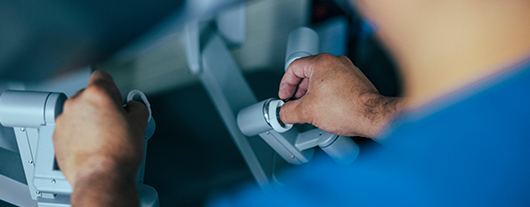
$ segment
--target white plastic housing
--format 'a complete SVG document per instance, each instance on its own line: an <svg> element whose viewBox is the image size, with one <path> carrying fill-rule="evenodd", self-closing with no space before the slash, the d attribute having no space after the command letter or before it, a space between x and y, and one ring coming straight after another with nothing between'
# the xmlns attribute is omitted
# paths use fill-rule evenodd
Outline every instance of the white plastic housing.
<svg viewBox="0 0 530 207"><path fill-rule="evenodd" d="M0 98L0 122L3 126L10 127L26 127L37 128L45 123L45 116L44 118L46 101L50 93L48 92L17 91L8 91L3 92Z"/></svg>
<svg viewBox="0 0 530 207"><path fill-rule="evenodd" d="M313 30L309 28L305 27L301 27L291 32L288 38L288 42L286 55L285 66L285 72L291 63L295 60L304 57L319 54L319 37L317 33Z"/></svg>
<svg viewBox="0 0 530 207"><path fill-rule="evenodd" d="M268 123L265 116L264 117L265 112L265 108L270 99L268 99L249 106L241 110L238 114L237 119L237 123L242 133L247 136L253 136L272 129L272 128Z"/></svg>
<svg viewBox="0 0 530 207"><path fill-rule="evenodd" d="M319 141L319 145L323 151L339 164L344 166L350 164L358 157L360 150L359 146L349 137L342 136L338 136L332 143L326 143Z"/></svg>

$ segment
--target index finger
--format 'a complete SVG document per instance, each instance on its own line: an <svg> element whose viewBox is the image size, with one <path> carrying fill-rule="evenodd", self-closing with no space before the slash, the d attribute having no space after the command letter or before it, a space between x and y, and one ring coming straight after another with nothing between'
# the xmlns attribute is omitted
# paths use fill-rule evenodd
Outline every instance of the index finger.
<svg viewBox="0 0 530 207"><path fill-rule="evenodd" d="M98 70L95 70L91 75L88 82L87 87L94 85L102 88L108 92L112 99L114 99L118 103L122 103L123 101L121 94L113 79L111 75L106 72Z"/></svg>
<svg viewBox="0 0 530 207"><path fill-rule="evenodd" d="M302 90L307 90L308 84L300 84L304 78L311 78L313 61L312 55L307 57L301 58L294 61L290 64L280 83L279 95L280 99L286 99L294 96L296 91L300 87L306 87Z"/></svg>

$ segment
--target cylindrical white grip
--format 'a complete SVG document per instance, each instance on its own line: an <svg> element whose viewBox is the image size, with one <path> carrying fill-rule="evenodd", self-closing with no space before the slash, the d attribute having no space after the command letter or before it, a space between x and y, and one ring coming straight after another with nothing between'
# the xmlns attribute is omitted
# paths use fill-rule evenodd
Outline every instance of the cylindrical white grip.
<svg viewBox="0 0 530 207"><path fill-rule="evenodd" d="M301 27L291 32L288 38L288 42L286 55L285 66L285 72L290 64L296 59L308 56L315 55L319 53L319 37L317 33L313 30L309 28L305 27Z"/></svg>

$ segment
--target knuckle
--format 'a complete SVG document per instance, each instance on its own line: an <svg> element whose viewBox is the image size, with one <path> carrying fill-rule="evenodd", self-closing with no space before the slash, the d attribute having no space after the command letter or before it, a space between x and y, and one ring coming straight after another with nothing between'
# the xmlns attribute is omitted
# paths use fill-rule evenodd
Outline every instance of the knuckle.
<svg viewBox="0 0 530 207"><path fill-rule="evenodd" d="M350 59L346 56L342 55L341 55L337 57L342 63L350 65L350 64L353 65L353 64Z"/></svg>
<svg viewBox="0 0 530 207"><path fill-rule="evenodd" d="M293 68L297 68L301 65L303 65L305 61L304 60L303 58L300 58L295 60L288 66L287 70L293 70Z"/></svg>
<svg viewBox="0 0 530 207"><path fill-rule="evenodd" d="M342 60L349 60L349 58L348 57L343 55L340 55L336 57Z"/></svg>
<svg viewBox="0 0 530 207"><path fill-rule="evenodd" d="M102 107L114 104L110 94L103 86L95 85L89 85L83 92L78 99L82 99L78 101L80 101L94 105L97 107Z"/></svg>
<svg viewBox="0 0 530 207"><path fill-rule="evenodd" d="M331 54L327 53L321 53L317 55L318 58L325 61L329 61L337 58L337 57Z"/></svg>
<svg viewBox="0 0 530 207"><path fill-rule="evenodd" d="M103 90L102 88L96 85L91 85L89 86L85 89L85 90L83 94L85 95L94 96L102 96L104 91Z"/></svg>
<svg viewBox="0 0 530 207"><path fill-rule="evenodd" d="M106 82L112 81L112 77L107 72L99 70L97 70L93 72L91 76L99 81Z"/></svg>
<svg viewBox="0 0 530 207"><path fill-rule="evenodd" d="M92 85L87 87L82 95L84 95L84 97L89 97L92 99L103 101L109 99L109 95L106 90L102 87L97 85Z"/></svg>

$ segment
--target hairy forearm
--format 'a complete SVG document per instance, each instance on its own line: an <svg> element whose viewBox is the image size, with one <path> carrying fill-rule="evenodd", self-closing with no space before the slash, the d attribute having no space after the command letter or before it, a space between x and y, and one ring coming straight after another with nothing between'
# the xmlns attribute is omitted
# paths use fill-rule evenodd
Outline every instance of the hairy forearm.
<svg viewBox="0 0 530 207"><path fill-rule="evenodd" d="M366 122L369 126L368 135L371 138L376 138L381 132L404 108L404 98L398 97L388 97L377 94L364 94L363 101L365 108L363 112L363 116Z"/></svg>
<svg viewBox="0 0 530 207"><path fill-rule="evenodd" d="M71 202L72 206L139 206L139 202L138 191L135 180L135 173L128 173L124 172L119 169L114 169L112 170L108 170L104 172L96 172L85 175L76 182L74 187L74 191L71 197Z"/></svg>

